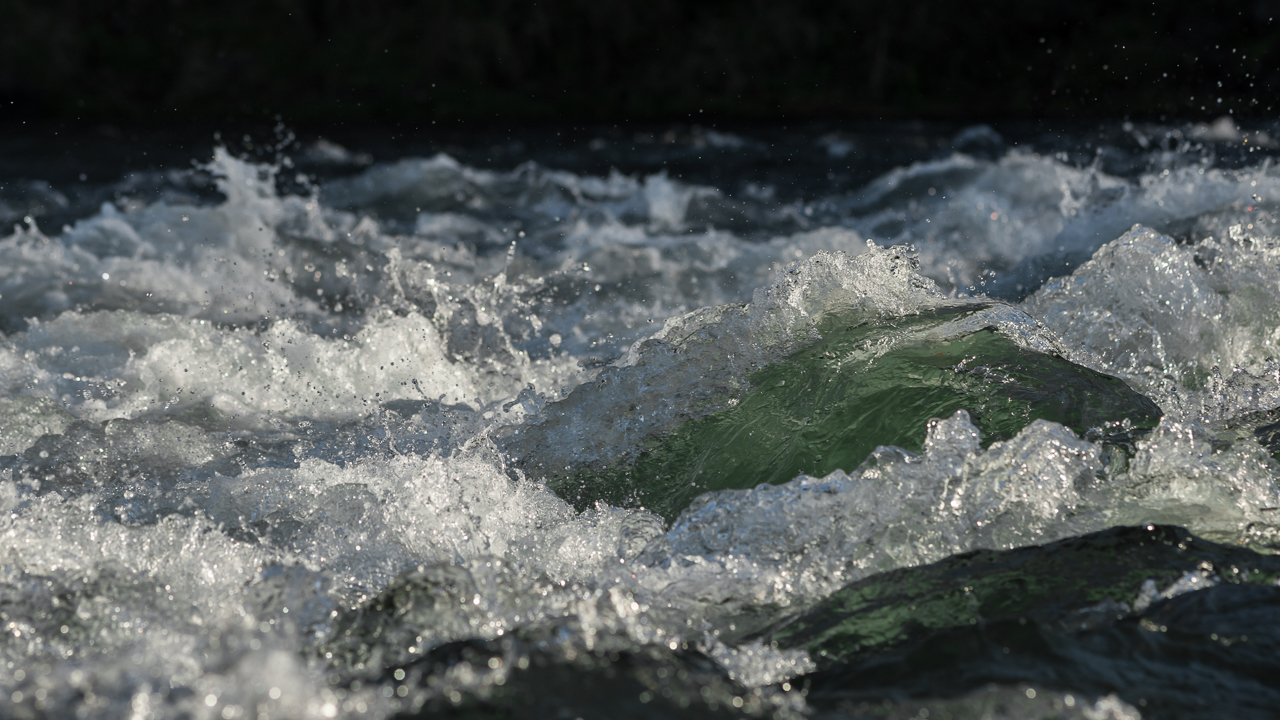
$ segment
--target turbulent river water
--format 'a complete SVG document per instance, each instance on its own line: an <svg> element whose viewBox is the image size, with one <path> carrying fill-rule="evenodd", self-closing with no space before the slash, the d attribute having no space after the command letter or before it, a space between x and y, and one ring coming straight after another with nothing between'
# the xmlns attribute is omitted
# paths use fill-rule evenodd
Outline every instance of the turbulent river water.
<svg viewBox="0 0 1280 720"><path fill-rule="evenodd" d="M951 133L726 133L697 128L595 137L539 163L515 144L487 163L482 151L366 158L328 142L281 144L267 163L216 146L187 169L136 173L94 185L5 177L0 191L0 349L0 715L17 718L800 717L1270 717L1280 705L1280 364L1280 177L1270 136L1217 124L1119 125L1009 141L985 126Z"/></svg>

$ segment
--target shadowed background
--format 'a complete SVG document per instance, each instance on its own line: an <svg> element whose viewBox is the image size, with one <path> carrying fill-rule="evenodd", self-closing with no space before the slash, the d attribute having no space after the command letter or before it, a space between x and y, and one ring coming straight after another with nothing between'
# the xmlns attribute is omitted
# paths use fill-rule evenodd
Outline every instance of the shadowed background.
<svg viewBox="0 0 1280 720"><path fill-rule="evenodd" d="M121 0L117 2L0 0L0 121L29 119L134 124L260 122L278 115L299 126L338 122L543 121L624 122L710 120L1064 118L1274 116L1272 97L1280 83L1280 2L1167 3L1085 0L1070 3L829 0L687 2L682 0L434 0L430 2L330 0Z"/></svg>

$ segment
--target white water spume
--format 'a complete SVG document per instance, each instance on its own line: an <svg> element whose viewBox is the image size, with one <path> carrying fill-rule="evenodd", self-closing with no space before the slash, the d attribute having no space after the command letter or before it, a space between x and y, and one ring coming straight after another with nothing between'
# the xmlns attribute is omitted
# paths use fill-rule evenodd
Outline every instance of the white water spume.
<svg viewBox="0 0 1280 720"><path fill-rule="evenodd" d="M382 655L385 663L410 660L443 643L554 625L564 648L611 642L700 648L760 702L785 710L775 685L815 668L805 652L726 642L743 615L810 606L852 580L978 548L1015 548L1126 524L1169 522L1226 542L1263 542L1280 528L1280 465L1251 437L1219 442L1222 421L1280 406L1280 251L1270 210L1280 198L1280 178L1266 165L1229 172L1167 156L1163 167L1132 182L1021 151L990 162L959 155L893 171L860 191L798 207L764 203L758 213L790 228L747 238L697 220L726 193L663 176L592 178L526 165L508 173L471 169L445 156L376 166L303 197L276 195L274 170L216 152L210 167L224 200L203 206L156 202L125 210L110 204L52 236L29 223L0 242L0 514L0 716L284 718L385 717L409 706L392 684L338 682L336 622L406 571L447 573L467 594ZM992 268L1029 283L1031 265L1076 253L1093 258L1016 305L1000 303L983 318L1023 344L1122 378L1157 401L1167 416L1124 464L1063 426L1039 420L985 449L965 412L932 422L922 454L882 447L861 466L777 485L704 494L668 528L655 514L600 504L582 513L512 468L494 438L550 411L575 385L612 374L632 379L563 436L594 438L595 453L617 453L645 431L672 426L691 413L658 398L708 396L811 339L818 316L854 308L876 323L967 298ZM1081 717L1123 717L1134 709L1108 697L1080 700ZM452 676L443 692L477 690L497 675ZM1137 224L1191 227L1187 242ZM886 249L866 238L916 244Z"/></svg>
<svg viewBox="0 0 1280 720"><path fill-rule="evenodd" d="M1199 420L1224 419L1250 411L1268 410L1280 405L1280 369L1274 360L1280 356L1280 299L1274 291L1280 284L1280 248L1274 239L1235 225L1229 227L1224 238L1210 238L1193 245L1182 245L1139 225L1102 248L1070 277L1055 279L1026 301L1026 308L1058 333L1076 361L1123 377L1154 398L1171 415Z"/></svg>

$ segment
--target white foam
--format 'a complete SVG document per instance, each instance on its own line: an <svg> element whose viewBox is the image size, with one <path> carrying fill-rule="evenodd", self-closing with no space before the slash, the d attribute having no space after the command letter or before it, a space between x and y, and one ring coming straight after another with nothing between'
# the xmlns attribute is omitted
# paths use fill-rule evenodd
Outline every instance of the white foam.
<svg viewBox="0 0 1280 720"><path fill-rule="evenodd" d="M1070 276L1052 281L1023 303L1024 308L1059 334L1074 361L1124 377L1157 400L1167 412L1195 420L1218 419L1254 410L1268 410L1280 404L1280 384L1273 379L1277 369L1267 361L1280 356L1280 331L1274 319L1280 316L1280 276L1274 242L1242 235L1205 241L1186 247L1145 227L1137 226L1101 249ZM1216 369L1238 369L1234 383L1213 382Z"/></svg>
<svg viewBox="0 0 1280 720"><path fill-rule="evenodd" d="M388 717L399 706L374 683L358 690L329 683L333 621L407 571L442 577L467 592L394 649L414 658L438 643L549 626L561 648L601 647L611 642L700 648L755 694L814 667L805 653L722 641L738 614L801 608L855 579L977 548L1016 548L1126 523L1171 522L1231 543L1275 536L1278 464L1248 438L1227 445L1207 428L1227 417L1280 406L1277 252L1269 209L1280 194L1273 169L1215 170L1182 153L1133 182L1022 151L991 162L958 155L893 171L854 194L783 205L764 190L738 198L665 175L588 177L527 164L508 172L472 169L446 156L376 165L307 197L279 196L272 169L217 153L208 167L225 199L211 204L110 204L53 236L30 224L0 240L0 455L0 589L13 624L0 647L0 713L39 685L50 712L143 716ZM1034 261L1094 256L1017 307L992 301L977 319L1027 346L1118 375L1156 399L1168 415L1129 459L1043 420L984 450L964 413L932 423L921 455L884 447L859 469L701 497L669 528L648 512L599 505L582 513L512 469L492 438L500 425L523 432L579 382L620 383L579 408L541 452L567 454L588 438L602 459L735 393L745 373L808 342L824 313L855 313L878 323L954 302L990 268L1025 280ZM701 219L734 202L760 219L760 233L710 227ZM1137 715L1116 699L1080 704L1085 717ZM695 142L733 150L752 141L704 131ZM448 689L475 690L498 674L447 678ZM1165 589L1165 596L1206 587L1212 580L1195 574ZM1130 225L1138 221L1188 231L1190 243ZM359 158L317 145L330 161L361 164ZM835 136L824 143L833 154L854 152ZM917 245L869 248L866 237Z"/></svg>
<svg viewBox="0 0 1280 720"><path fill-rule="evenodd" d="M1128 473L1105 473L1100 449L1058 424L1037 420L1008 441L994 443L985 451L978 446L978 431L963 411L931 426L922 456L884 448L856 472L837 471L824 478L803 476L783 485L711 492L700 496L675 522L668 536L673 557L696 556L725 568L730 558L753 568L767 568L786 580L766 601L783 604L823 596L844 584L875 572L927 563L976 548L1005 549L1053 541L1122 524L1167 522L1184 525L1194 532L1241 538L1251 523L1266 523L1280 496L1273 462L1255 446L1215 454L1202 433L1194 450L1185 444L1195 431L1164 423L1141 448ZM733 582L758 583L763 573L758 569L751 578L734 577Z"/></svg>

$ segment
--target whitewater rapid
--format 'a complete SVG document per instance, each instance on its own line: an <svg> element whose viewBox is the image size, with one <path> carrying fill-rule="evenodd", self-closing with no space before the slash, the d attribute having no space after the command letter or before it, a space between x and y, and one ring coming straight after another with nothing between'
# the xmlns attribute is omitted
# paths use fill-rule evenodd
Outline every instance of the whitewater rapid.
<svg viewBox="0 0 1280 720"><path fill-rule="evenodd" d="M1174 525L1221 544L1265 550L1280 542L1280 464L1265 432L1280 404L1280 175L1266 158L1226 168L1189 132L1146 127L1146 167L1128 176L1018 146L992 155L945 152L836 193L789 200L776 188L708 187L663 174L590 176L527 163L506 171L469 167L446 155L397 159L319 182L277 164L255 164L219 148L161 199L109 201L55 231L26 216L0 242L0 697L0 713L10 717L377 718L482 702L530 667L573 667L579 656L665 652L653 672L701 673L690 698L642 690L639 702L796 718L814 709L798 687L822 663L806 648L770 642L767 627L814 607L850 583L979 549L1011 551L1121 526ZM1033 417L1005 437L986 436L972 406L910 428L915 448L878 447L867 461L770 485L746 476L659 512L635 494L577 496L555 478L627 463L682 426L747 403L761 376L821 340L831 317L884 331L849 356L866 366L915 341L908 319L941 312L962 314L921 341L945 343L986 328L1014 349L1119 379L1161 411L1140 429L1142 406L1096 433ZM1055 688L1035 701L1079 717L1119 717L1142 710L1112 694ZM484 662L413 663L454 643L499 643ZM731 154L752 139L715 132L714 150ZM1015 683L983 692L1030 702L1037 694Z"/></svg>

